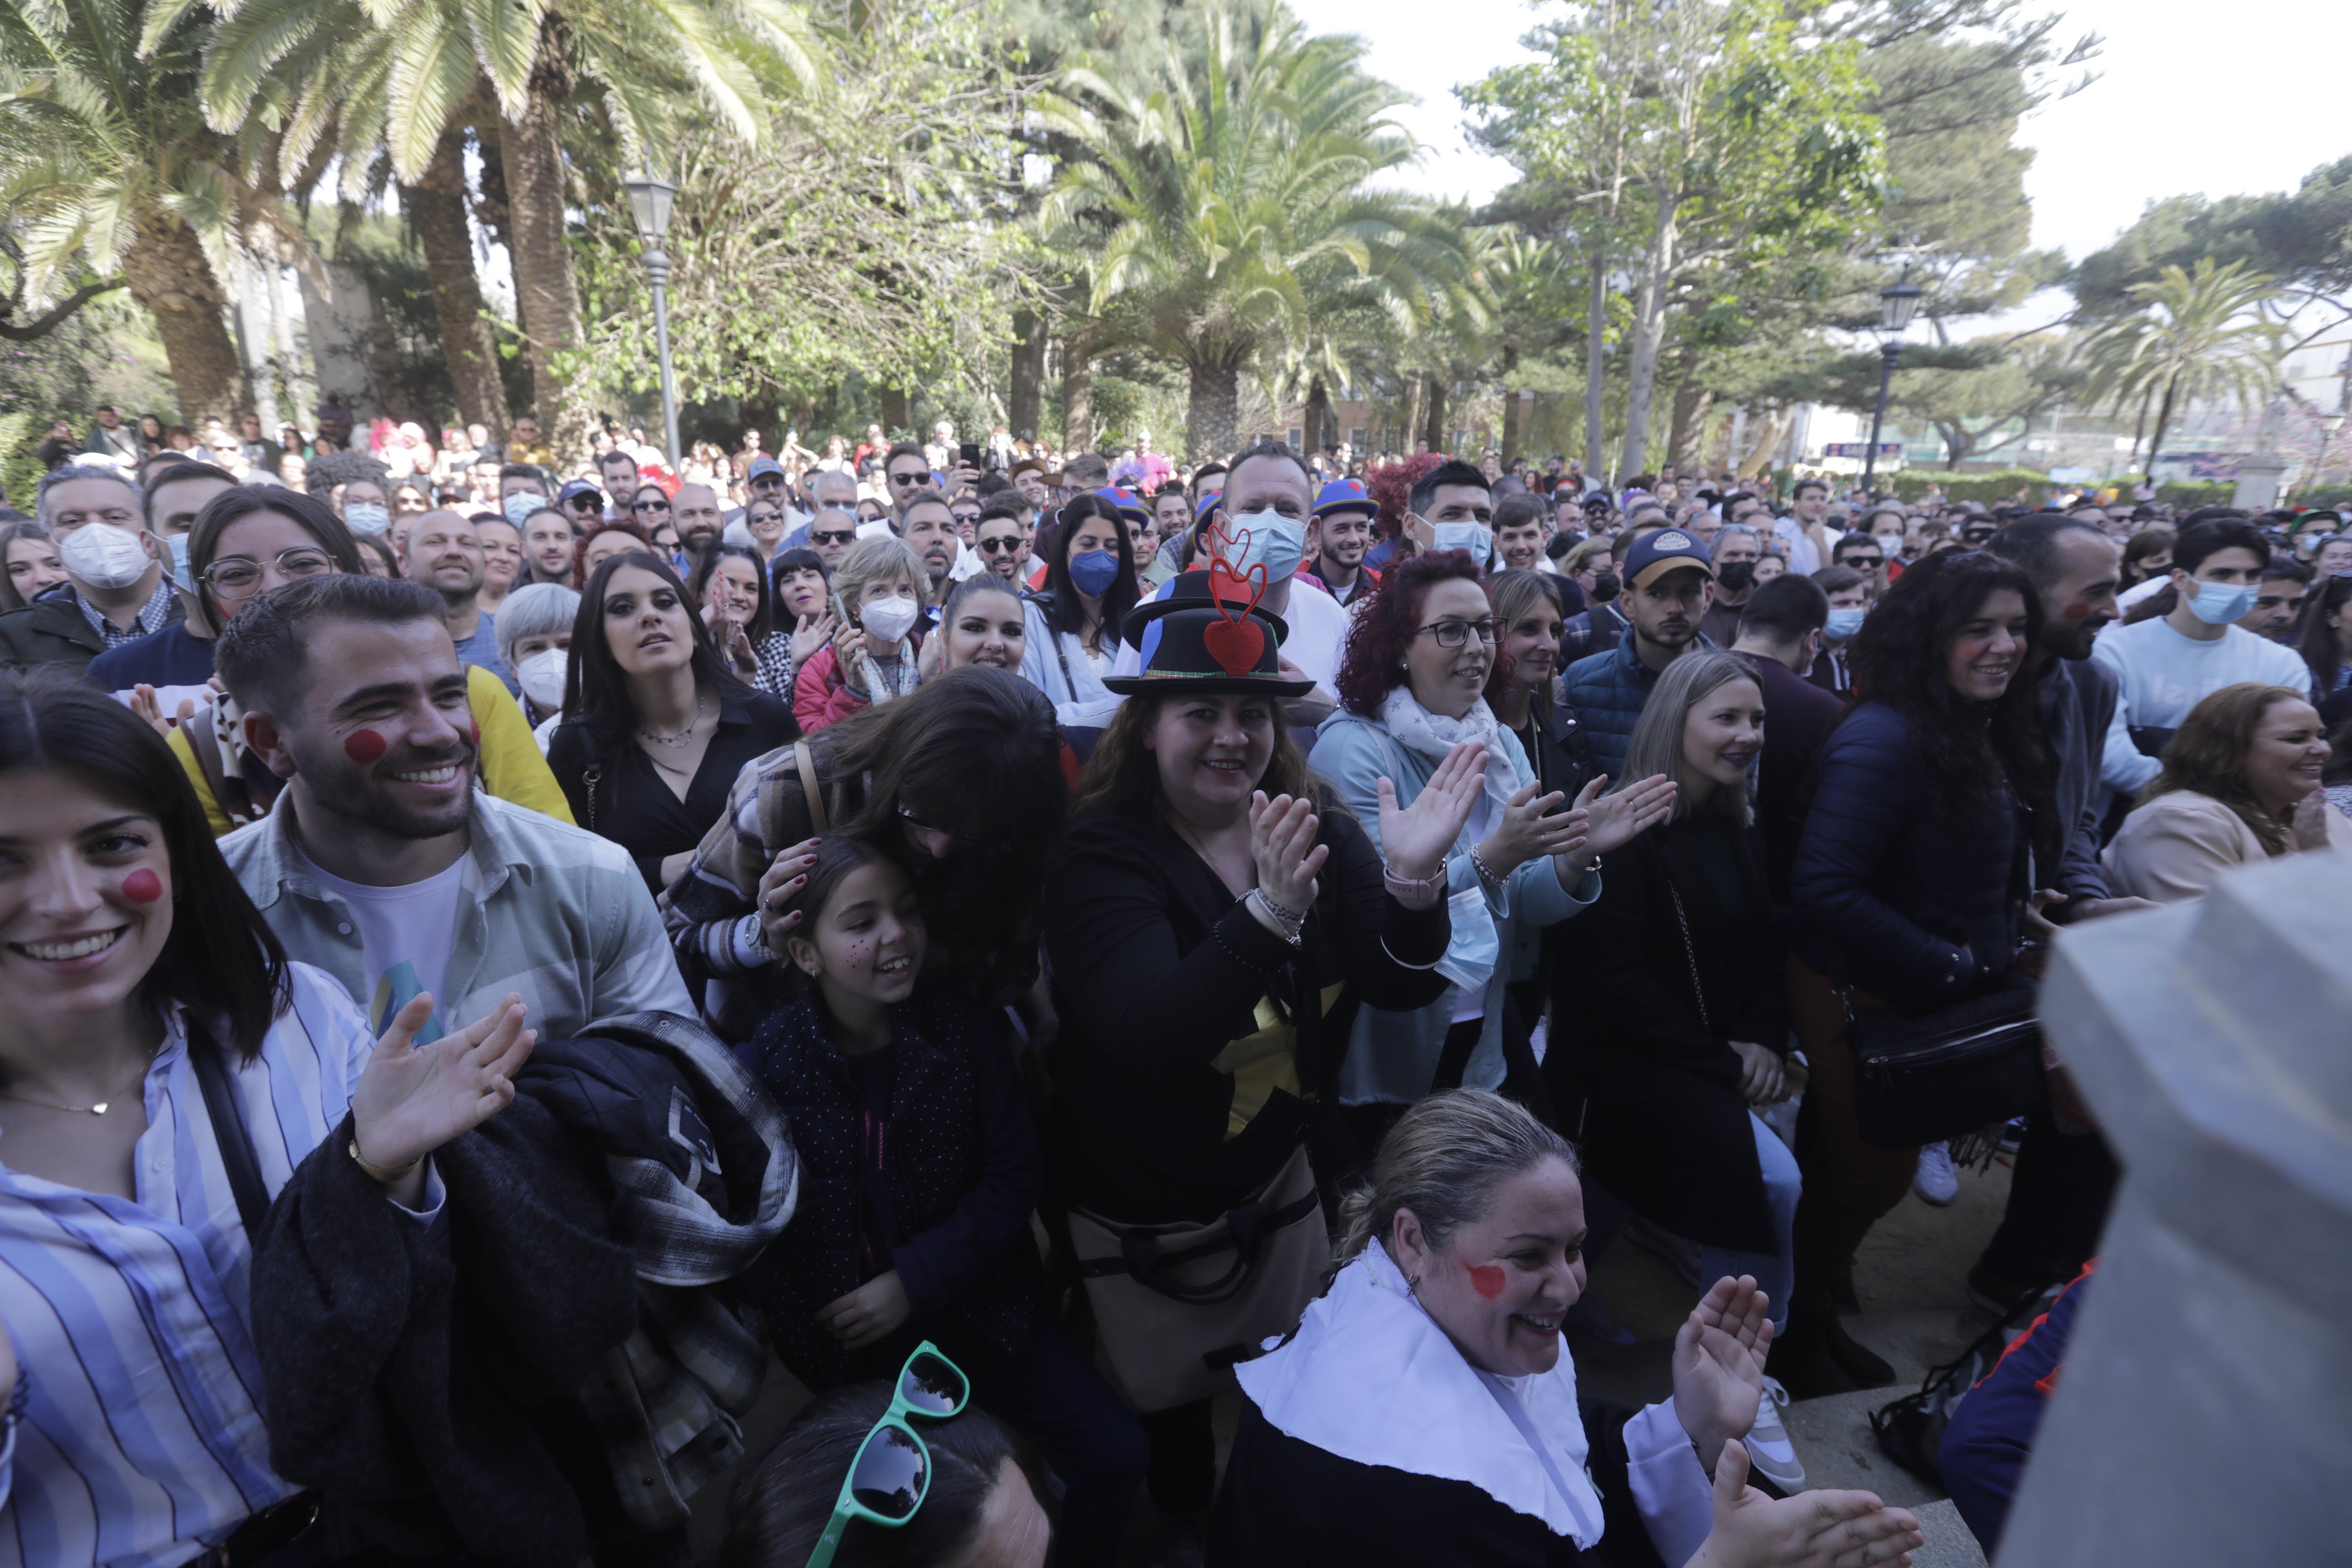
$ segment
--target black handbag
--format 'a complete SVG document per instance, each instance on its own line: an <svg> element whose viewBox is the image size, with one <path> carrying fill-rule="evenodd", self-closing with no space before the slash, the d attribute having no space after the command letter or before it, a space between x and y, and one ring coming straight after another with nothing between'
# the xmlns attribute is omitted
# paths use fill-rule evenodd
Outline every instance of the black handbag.
<svg viewBox="0 0 2352 1568"><path fill-rule="evenodd" d="M2038 1110L2047 1103L2033 978L2012 968L2000 988L1915 1017L1885 1007L1856 1010L1847 997L1848 1040L1855 1060L1857 1123L1863 1142L1880 1148L1901 1149L1944 1142ZM2011 896L2021 906L2032 886L2029 808L2016 802Z"/></svg>

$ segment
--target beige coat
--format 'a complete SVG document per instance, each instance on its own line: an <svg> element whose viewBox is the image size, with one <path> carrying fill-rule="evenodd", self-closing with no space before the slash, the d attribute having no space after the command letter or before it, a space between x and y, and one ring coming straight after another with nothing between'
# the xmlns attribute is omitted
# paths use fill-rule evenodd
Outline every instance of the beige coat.
<svg viewBox="0 0 2352 1568"><path fill-rule="evenodd" d="M2135 809L2101 856L2111 890L2116 896L2136 896L2168 904L2201 897L2221 874L2237 866L2269 858L2254 831L2226 804L2196 792L2176 791L2157 797ZM2333 848L2352 845L2352 820L2331 809L2323 813Z"/></svg>

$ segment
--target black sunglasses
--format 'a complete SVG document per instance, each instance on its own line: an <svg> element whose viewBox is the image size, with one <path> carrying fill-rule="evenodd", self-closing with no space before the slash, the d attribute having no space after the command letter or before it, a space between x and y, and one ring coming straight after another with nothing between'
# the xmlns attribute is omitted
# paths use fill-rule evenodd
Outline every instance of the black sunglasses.
<svg viewBox="0 0 2352 1568"><path fill-rule="evenodd" d="M583 493L575 496L567 503L575 510L601 510L603 504L603 497L595 493Z"/></svg>
<svg viewBox="0 0 2352 1568"><path fill-rule="evenodd" d="M1021 545L1021 540L1016 536L999 536L992 538L982 538L978 541L978 547L983 553L992 554L1006 552L1017 552Z"/></svg>
<svg viewBox="0 0 2352 1568"><path fill-rule="evenodd" d="M855 530L840 531L812 531L810 537L813 543L823 544L844 544L852 542L855 538Z"/></svg>
<svg viewBox="0 0 2352 1568"><path fill-rule="evenodd" d="M892 473L887 476L890 482L896 484L909 485L928 482L931 477L928 471L908 473Z"/></svg>
<svg viewBox="0 0 2352 1568"><path fill-rule="evenodd" d="M661 500L635 501L632 503L631 510L660 510L667 511L670 510L670 502Z"/></svg>

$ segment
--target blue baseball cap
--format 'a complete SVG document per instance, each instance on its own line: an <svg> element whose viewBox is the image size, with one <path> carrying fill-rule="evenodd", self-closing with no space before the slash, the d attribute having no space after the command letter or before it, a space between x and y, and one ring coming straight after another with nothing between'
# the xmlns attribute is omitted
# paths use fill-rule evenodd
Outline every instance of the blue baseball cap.
<svg viewBox="0 0 2352 1568"><path fill-rule="evenodd" d="M1147 522L1150 520L1150 510L1142 504L1131 491L1116 486L1105 486L1092 492L1097 498L1109 504L1122 518Z"/></svg>
<svg viewBox="0 0 2352 1568"><path fill-rule="evenodd" d="M748 465L745 475L746 482L770 474L782 478L786 476L782 465L773 458L763 456L754 459Z"/></svg>
<svg viewBox="0 0 2352 1568"><path fill-rule="evenodd" d="M1360 511L1368 516L1376 516L1380 509L1378 503L1371 501L1361 481L1354 479L1342 479L1325 484L1318 494L1311 514L1318 519L1343 511Z"/></svg>
<svg viewBox="0 0 2352 1568"><path fill-rule="evenodd" d="M1695 567L1711 579L1716 575L1707 548L1692 534L1672 527L1643 534L1631 547L1626 557L1622 577L1628 587L1642 587L1668 573L1686 566Z"/></svg>

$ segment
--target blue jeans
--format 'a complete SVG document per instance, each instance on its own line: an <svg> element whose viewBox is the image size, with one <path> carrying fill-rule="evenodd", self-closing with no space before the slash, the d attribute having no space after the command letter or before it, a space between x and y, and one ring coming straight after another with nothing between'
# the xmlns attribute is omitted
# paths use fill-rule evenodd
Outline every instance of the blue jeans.
<svg viewBox="0 0 2352 1568"><path fill-rule="evenodd" d="M1748 1118L1757 1149L1762 1179L1779 1244L1778 1255L1702 1245L1700 1260L1702 1287L1709 1289L1722 1277L1753 1276L1769 1299L1769 1315L1777 1334L1785 1325L1794 1280L1793 1225L1802 1181L1795 1157L1776 1135L1751 1111Z"/></svg>

